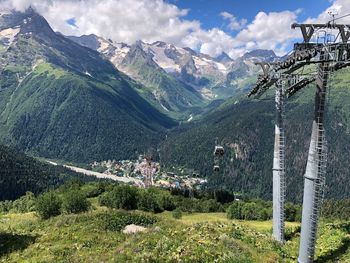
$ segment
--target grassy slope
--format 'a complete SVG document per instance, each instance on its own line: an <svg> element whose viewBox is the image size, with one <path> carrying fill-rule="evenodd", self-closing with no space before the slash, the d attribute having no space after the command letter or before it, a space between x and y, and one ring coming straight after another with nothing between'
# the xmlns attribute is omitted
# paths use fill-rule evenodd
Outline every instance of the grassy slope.
<svg viewBox="0 0 350 263"><path fill-rule="evenodd" d="M0 215L0 241L7 241L0 244L0 262L143 262L194 262L213 262L214 259L222 262L295 262L298 246L298 234L290 234L291 238L283 247L276 243L270 238L271 222L235 221L227 220L224 213L202 214L191 214L185 215L179 220L172 219L171 213L167 212L158 215L160 221L150 228L147 232L131 235L107 231L101 231L95 221L96 215L106 208L99 207L93 202L96 207L94 211L79 215L62 215L46 221L40 221L33 213ZM336 262L349 262L346 256L350 255L349 242L349 233L337 226L333 227L323 223L320 230L321 234L317 251L318 262L334 262L331 260L340 259ZM287 223L287 229L292 233L299 224Z"/></svg>

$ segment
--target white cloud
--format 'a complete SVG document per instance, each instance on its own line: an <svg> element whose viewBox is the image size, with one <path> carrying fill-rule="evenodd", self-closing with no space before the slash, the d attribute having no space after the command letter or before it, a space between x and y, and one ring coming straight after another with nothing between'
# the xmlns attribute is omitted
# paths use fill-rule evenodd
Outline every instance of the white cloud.
<svg viewBox="0 0 350 263"><path fill-rule="evenodd" d="M333 19L329 13L331 12L337 14L336 17L340 17L346 15L350 13L350 5L349 0L333 0L329 2L331 2L331 6L324 11L316 18L308 18L305 23L317 22L324 23L329 21ZM345 23L349 24L350 22L350 16L348 16L341 19L337 20L337 23Z"/></svg>
<svg viewBox="0 0 350 263"><path fill-rule="evenodd" d="M193 32L188 35L181 41L184 46L188 46L195 49L199 49L203 53L208 54L212 56L219 56L222 52L226 52L233 56L233 57L237 55L233 50L236 45L236 42L233 37L230 36L223 31L217 28L214 28L210 30L198 30Z"/></svg>
<svg viewBox="0 0 350 263"><path fill-rule="evenodd" d="M234 42L234 38L218 28L207 30L202 29L199 21L183 19L189 11L185 9L180 9L175 5L167 3L161 0L61 0L7 0L2 2L2 6L14 8L20 11L27 9L30 5L46 18L55 31L58 31L66 35L71 35L94 34L110 39L116 42L123 42L131 44L140 39L146 42L152 42L160 40L182 46L187 46L213 56L219 55L224 51L230 54L237 54L231 49ZM69 25L66 21L74 17L76 26Z"/></svg>
<svg viewBox="0 0 350 263"><path fill-rule="evenodd" d="M199 21L192 21L181 19L187 14L188 10L180 9L174 5L166 3L162 0L59 0L5 0L6 6L11 6L20 11L23 11L31 5L48 20L53 29L67 35L95 34L106 38L110 38L118 42L132 43L140 39L149 42L160 40L168 42L177 43L190 32L201 29ZM71 18L75 18L77 28L67 24L66 21Z"/></svg>
<svg viewBox="0 0 350 263"><path fill-rule="evenodd" d="M229 21L228 28L234 31L242 29L247 23L248 21L245 19L238 20L235 16L228 12L221 12L220 14L224 19Z"/></svg>
<svg viewBox="0 0 350 263"><path fill-rule="evenodd" d="M291 29L291 24L297 21L297 17L298 11L293 12L291 11L284 11L282 12L273 12L269 13L261 12L258 13L252 23L249 24L246 29L241 30L236 37L236 41L238 41L243 48L250 49L258 48L265 49L272 49L276 51L281 55L287 51L280 47L286 47L285 43L299 36L297 31Z"/></svg>
<svg viewBox="0 0 350 263"><path fill-rule="evenodd" d="M295 38L300 36L299 30L290 30L290 25L296 21L301 10L264 13L266 12L259 12L251 23L247 24L246 19L238 20L233 14L226 12L219 14L228 22L228 26L232 31L239 30L244 27L235 37L218 28L214 28L207 30L203 29L199 21L184 19L189 10L179 8L175 5L168 3L163 0L0 0L0 7L13 8L23 11L31 5L48 20L53 29L67 35L95 34L112 40L116 42L125 42L130 44L140 39L146 42L151 42L160 40L182 46L187 46L213 56L219 55L223 51L227 53L232 57L236 57L248 51L259 48L266 49L272 49L281 56L286 53L287 49ZM308 21L327 21L331 17L326 13L331 9L337 9L340 15L350 13L349 0L333 0L330 7L316 18L309 18ZM76 22L76 27L69 25L66 21L73 18ZM339 21L350 22L350 16Z"/></svg>

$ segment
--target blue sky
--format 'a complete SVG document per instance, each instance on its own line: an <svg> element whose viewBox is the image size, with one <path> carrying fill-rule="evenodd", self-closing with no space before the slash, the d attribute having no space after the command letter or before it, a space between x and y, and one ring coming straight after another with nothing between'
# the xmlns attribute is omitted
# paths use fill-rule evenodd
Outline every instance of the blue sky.
<svg viewBox="0 0 350 263"><path fill-rule="evenodd" d="M223 20L219 13L224 12L229 12L239 19L247 19L249 23L255 18L256 14L262 11L266 13L273 12L279 12L287 10L293 11L298 9L302 9L302 11L299 15L300 22L305 20L309 17L316 17L330 5L330 0L242 0L168 0L167 2L174 4L182 9L191 9L185 18L191 20L197 20L201 22L203 28L208 29L215 27L220 27L225 29Z"/></svg>

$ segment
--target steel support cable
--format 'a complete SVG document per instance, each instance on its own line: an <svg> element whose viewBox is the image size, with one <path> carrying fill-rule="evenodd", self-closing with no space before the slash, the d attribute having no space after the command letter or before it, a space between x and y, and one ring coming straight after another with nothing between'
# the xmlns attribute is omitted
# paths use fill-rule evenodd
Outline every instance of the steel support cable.
<svg viewBox="0 0 350 263"><path fill-rule="evenodd" d="M332 19L333 20L328 21L328 23L330 23L337 20L350 16L350 12L349 14L344 15L340 17Z"/></svg>

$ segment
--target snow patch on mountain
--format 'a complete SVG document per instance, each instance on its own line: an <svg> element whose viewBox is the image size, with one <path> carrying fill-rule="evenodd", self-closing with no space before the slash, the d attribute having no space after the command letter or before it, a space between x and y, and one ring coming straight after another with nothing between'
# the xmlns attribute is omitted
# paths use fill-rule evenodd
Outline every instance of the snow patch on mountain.
<svg viewBox="0 0 350 263"><path fill-rule="evenodd" d="M181 69L179 65L172 59L167 56L164 51L166 50L162 47L145 44L144 46L143 44L144 51L149 52L153 55L153 60L162 68L167 72L180 72Z"/></svg>
<svg viewBox="0 0 350 263"><path fill-rule="evenodd" d="M129 66L130 63L134 63L138 56L142 57L141 61L146 60L149 67L160 68L180 81L200 92L203 97L209 100L230 96L234 92L234 88L242 88L250 77L257 73L259 69L254 63L258 61L263 61L272 62L278 59L274 52L270 50L254 50L238 58L231 58L225 52L214 58L204 54L199 53L189 48L184 48L160 41L149 43L138 41L134 45L130 46L124 43L116 43L96 36L98 43L98 48L94 48L108 58L115 66L119 70L128 75L135 80L147 84L148 79L141 79L135 68Z"/></svg>

